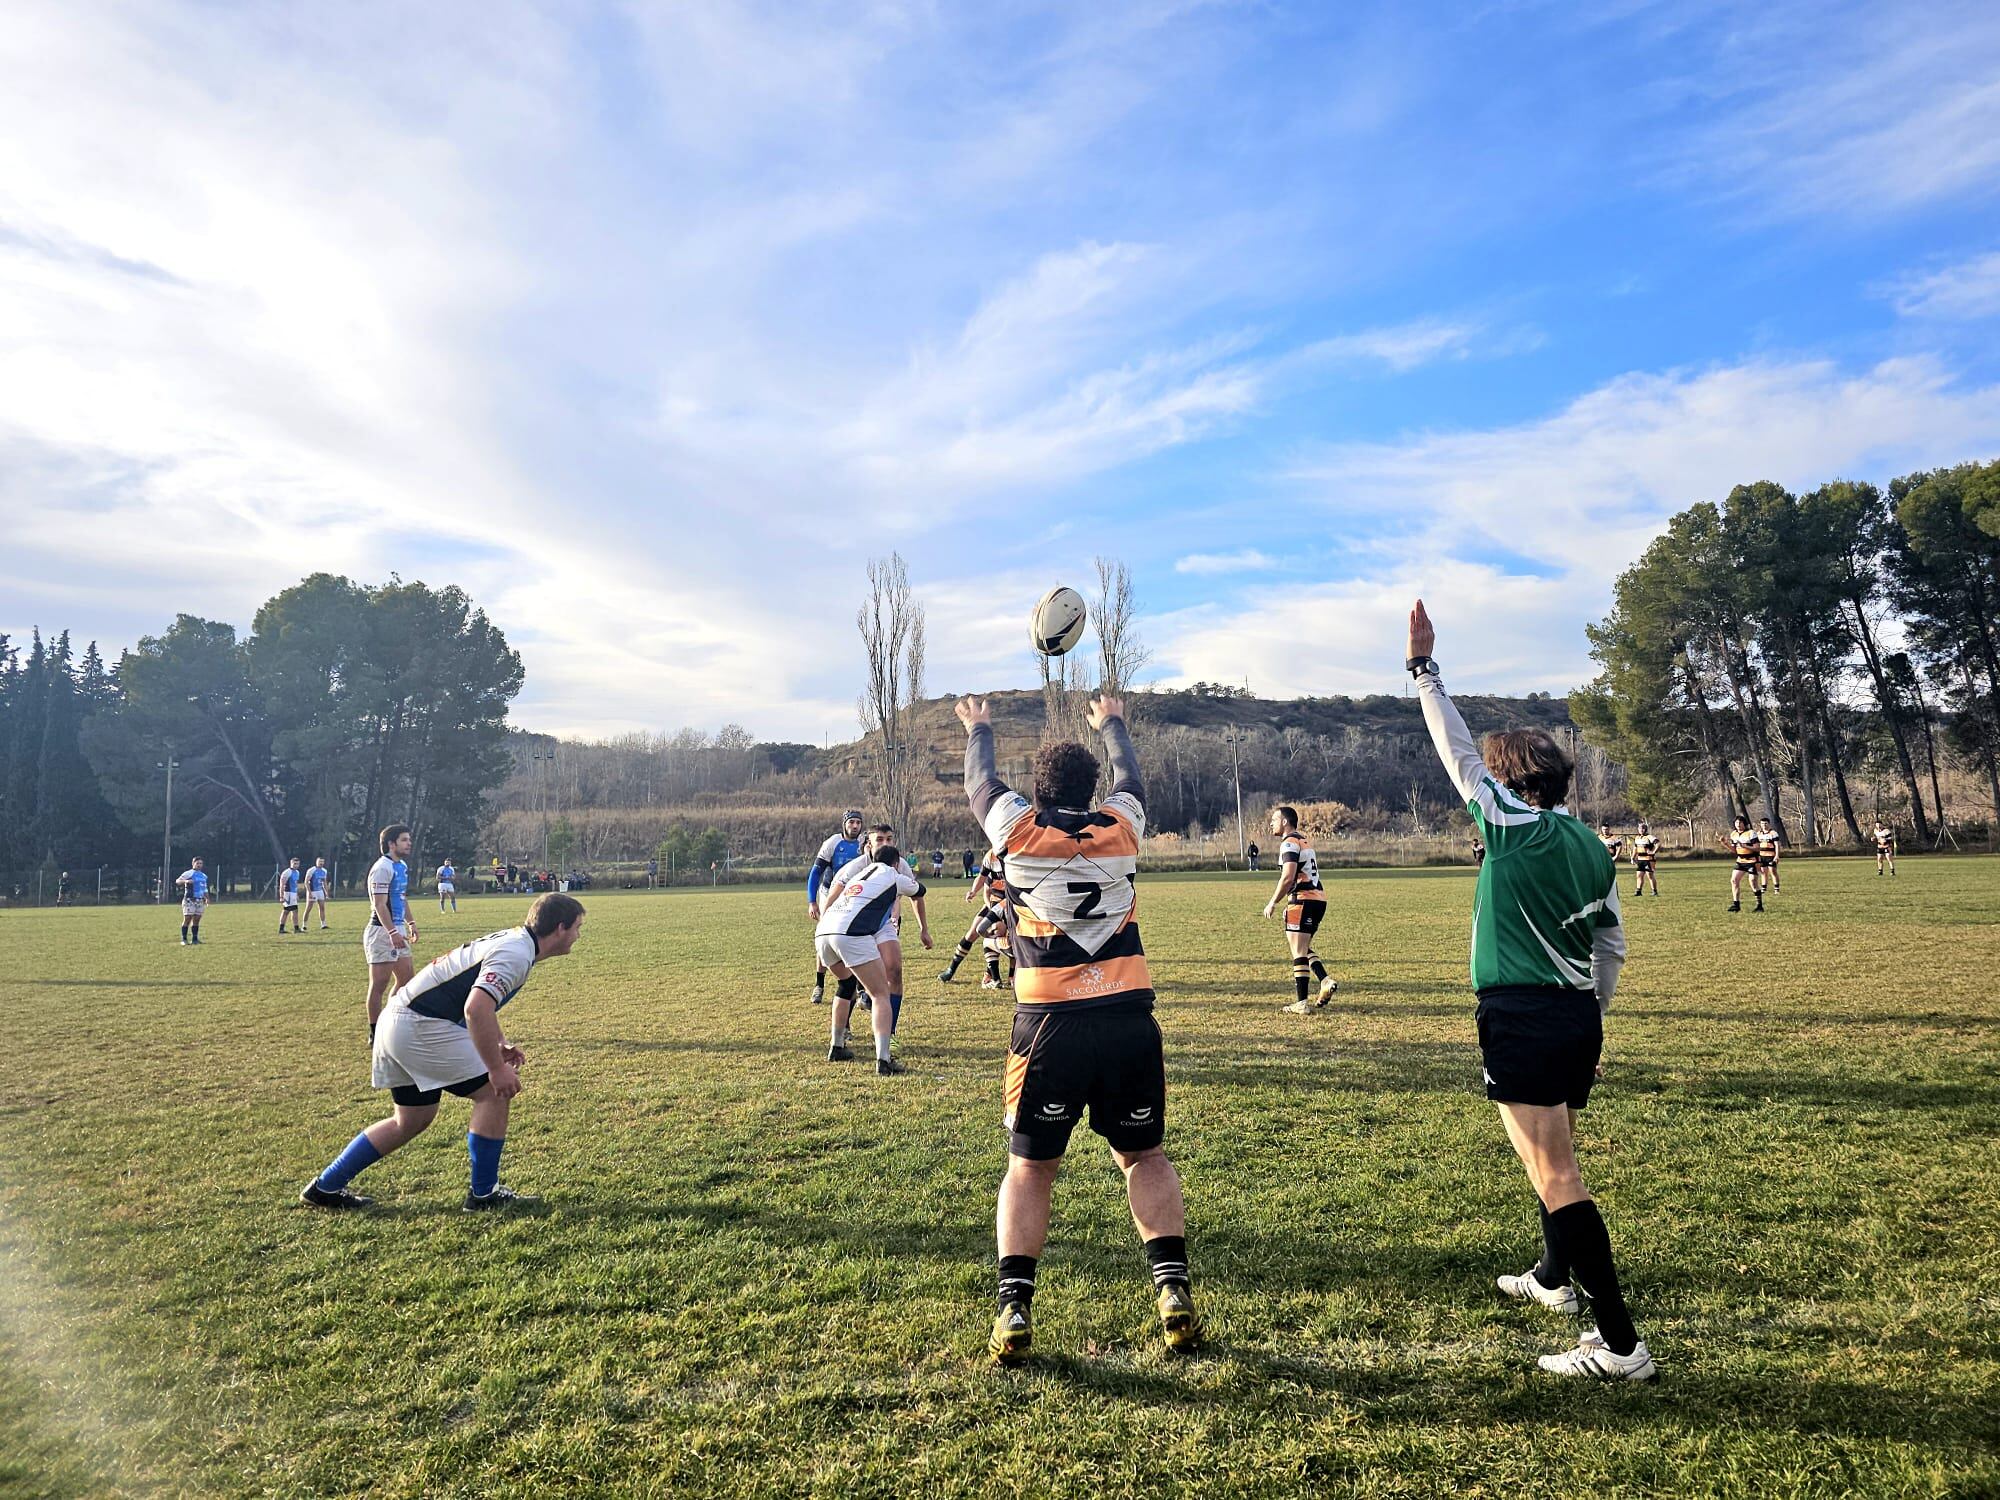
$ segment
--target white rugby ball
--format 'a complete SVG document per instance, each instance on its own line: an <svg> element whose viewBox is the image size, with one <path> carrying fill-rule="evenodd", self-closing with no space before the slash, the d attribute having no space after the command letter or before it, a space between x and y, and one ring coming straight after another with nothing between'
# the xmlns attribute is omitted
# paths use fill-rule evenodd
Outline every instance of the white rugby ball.
<svg viewBox="0 0 2000 1500"><path fill-rule="evenodd" d="M1031 643L1038 652L1046 656L1061 656L1073 648L1081 637L1087 622L1087 609L1081 596L1073 588L1057 586L1044 595L1032 612L1030 626Z"/></svg>

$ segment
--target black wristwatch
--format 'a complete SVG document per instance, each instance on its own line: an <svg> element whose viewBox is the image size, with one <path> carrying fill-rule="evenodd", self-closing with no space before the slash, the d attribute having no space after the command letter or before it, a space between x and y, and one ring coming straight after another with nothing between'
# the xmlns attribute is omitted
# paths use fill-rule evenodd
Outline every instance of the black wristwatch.
<svg viewBox="0 0 2000 1500"><path fill-rule="evenodd" d="M1441 674L1435 660L1428 656L1414 656L1406 659L1406 668L1414 680L1424 676L1437 677Z"/></svg>

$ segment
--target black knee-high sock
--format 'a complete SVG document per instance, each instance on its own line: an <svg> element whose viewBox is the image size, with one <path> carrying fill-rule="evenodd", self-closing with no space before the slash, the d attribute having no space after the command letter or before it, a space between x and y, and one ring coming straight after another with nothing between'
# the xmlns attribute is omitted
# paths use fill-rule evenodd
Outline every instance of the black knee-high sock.
<svg viewBox="0 0 2000 1500"><path fill-rule="evenodd" d="M1630 1355L1639 1340L1621 1294L1607 1230L1595 1202L1586 1198L1549 1213L1549 1225L1555 1232L1557 1247L1567 1258L1576 1281L1591 1300L1600 1333L1613 1354Z"/></svg>
<svg viewBox="0 0 2000 1500"><path fill-rule="evenodd" d="M986 970L988 978L997 984L1000 980L1001 976L999 955L990 952L986 959Z"/></svg>
<svg viewBox="0 0 2000 1500"><path fill-rule="evenodd" d="M1557 1245L1548 1210L1538 1201L1539 1220L1543 1238L1543 1251L1539 1261L1533 1270L1533 1275L1542 1286L1553 1289L1566 1285L1570 1279L1570 1266Z"/></svg>
<svg viewBox="0 0 2000 1500"><path fill-rule="evenodd" d="M827 970L822 966L816 966L815 989L823 988Z"/></svg>
<svg viewBox="0 0 2000 1500"><path fill-rule="evenodd" d="M1308 958L1312 974L1316 980L1324 981L1328 972L1325 965L1316 953L1309 953Z"/></svg>
<svg viewBox="0 0 2000 1500"><path fill-rule="evenodd" d="M1156 1288L1172 1283L1189 1285L1191 1281L1190 1269L1187 1256L1185 1236L1162 1236L1144 1241L1144 1249Z"/></svg>
<svg viewBox="0 0 2000 1500"><path fill-rule="evenodd" d="M1001 1256L998 1269L998 1302L1002 1306L1015 1301L1031 1305L1034 1296L1037 1261L1035 1256Z"/></svg>
<svg viewBox="0 0 2000 1500"><path fill-rule="evenodd" d="M1301 957L1292 959L1292 971L1297 999L1302 1002L1307 999L1310 986L1310 965L1307 959Z"/></svg>

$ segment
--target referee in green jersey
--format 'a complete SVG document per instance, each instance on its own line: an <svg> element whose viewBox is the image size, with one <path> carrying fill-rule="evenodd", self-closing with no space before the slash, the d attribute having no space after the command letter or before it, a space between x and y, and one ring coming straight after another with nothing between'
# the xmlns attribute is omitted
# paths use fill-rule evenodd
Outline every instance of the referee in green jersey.
<svg viewBox="0 0 2000 1500"><path fill-rule="evenodd" d="M1602 1045L1602 1025L1625 955L1615 864L1598 838L1562 806L1574 768L1552 736L1535 728L1490 734L1478 748L1443 687L1433 653L1435 630L1420 599L1411 612L1406 664L1418 684L1422 710L1437 750L1488 849L1477 878L1470 970L1486 1086L1541 1202L1542 1260L1525 1275L1499 1277L1500 1291L1563 1312L1578 1308L1572 1279L1590 1299L1598 1322L1573 1349L1538 1360L1548 1373L1602 1379L1648 1379L1656 1368L1623 1303L1606 1225L1580 1177L1574 1151L1574 1114L1587 1103Z"/></svg>

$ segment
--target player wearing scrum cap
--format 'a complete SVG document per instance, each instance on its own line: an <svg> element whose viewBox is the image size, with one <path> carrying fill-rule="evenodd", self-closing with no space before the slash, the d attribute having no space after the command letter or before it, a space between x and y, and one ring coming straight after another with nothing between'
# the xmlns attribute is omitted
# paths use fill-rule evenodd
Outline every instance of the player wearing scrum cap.
<svg viewBox="0 0 2000 1500"><path fill-rule="evenodd" d="M512 1098L519 1093L526 1054L504 1036L497 1015L520 992L536 962L568 953L578 939L585 914L582 904L567 894L548 893L533 902L523 926L489 934L438 957L390 997L377 1028L373 1048L373 1086L390 1090L395 1112L361 1132L299 1195L304 1205L334 1210L365 1208L372 1201L347 1187L359 1172L424 1132L433 1123L443 1092L470 1098L473 1108L467 1140L471 1179L463 1208L469 1212L504 1209L536 1201L499 1183L498 1172Z"/></svg>
<svg viewBox="0 0 2000 1500"><path fill-rule="evenodd" d="M829 883L834 872L844 868L860 856L863 815L858 809L844 812L840 831L824 841L809 872L807 884L809 918L817 924L822 914L821 887ZM816 1005L823 1003L826 966L818 961L816 952L816 972L810 1002ZM851 977L840 982L839 998L851 1004L855 996L854 982Z"/></svg>
<svg viewBox="0 0 2000 1500"><path fill-rule="evenodd" d="M1606 850L1562 805L1574 768L1548 732L1529 728L1490 735L1477 747L1442 685L1433 653L1435 630L1420 599L1411 611L1406 665L1417 681L1424 718L1445 768L1492 851L1479 871L1471 942L1471 973L1486 1086L1540 1201L1543 1258L1528 1274L1497 1279L1502 1293L1568 1312L1578 1306L1572 1280L1590 1297L1598 1324L1573 1349L1540 1358L1539 1367L1550 1374L1608 1380L1651 1378L1656 1368L1625 1307L1604 1221L1581 1179L1575 1156L1575 1112L1587 1104L1602 1046L1603 1022L1626 952L1618 901L1618 870Z"/></svg>

